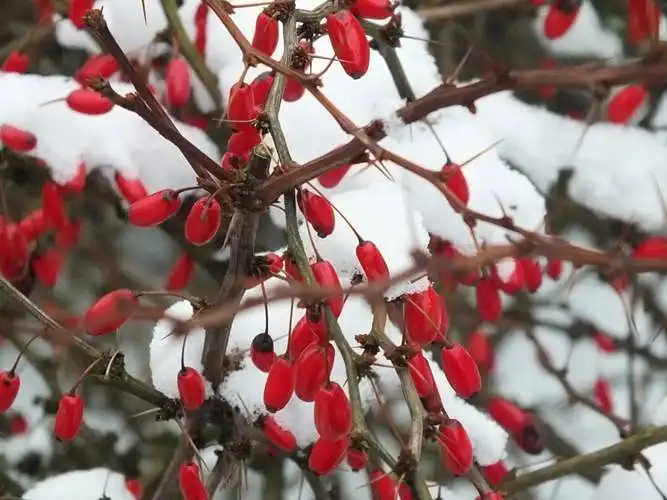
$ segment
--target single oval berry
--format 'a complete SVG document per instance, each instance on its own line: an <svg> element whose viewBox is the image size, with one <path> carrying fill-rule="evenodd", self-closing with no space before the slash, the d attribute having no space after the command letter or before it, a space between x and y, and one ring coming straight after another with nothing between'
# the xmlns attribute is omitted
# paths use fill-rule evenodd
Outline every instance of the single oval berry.
<svg viewBox="0 0 667 500"><path fill-rule="evenodd" d="M659 33L661 12L660 7L654 0L627 0L627 18L628 38L631 43L638 44L647 40L656 40Z"/></svg>
<svg viewBox="0 0 667 500"><path fill-rule="evenodd" d="M28 69L30 62L30 57L27 53L19 51L12 51L7 57L3 63L0 67L0 71L7 72L17 73L21 74L25 73Z"/></svg>
<svg viewBox="0 0 667 500"><path fill-rule="evenodd" d="M199 246L203 245L211 241L221 226L222 216L222 210L220 205L213 197L199 198L193 205L189 213L185 223L185 237L191 244Z"/></svg>
<svg viewBox="0 0 667 500"><path fill-rule="evenodd" d="M264 386L263 401L265 406L269 412L274 413L284 408L290 401L294 393L295 378L293 365L287 360L283 358L277 358L269 370L267 379Z"/></svg>
<svg viewBox="0 0 667 500"><path fill-rule="evenodd" d="M318 181L323 187L328 188L333 188L337 186L350 169L352 166L352 164L344 164L332 169L322 174L318 177Z"/></svg>
<svg viewBox="0 0 667 500"><path fill-rule="evenodd" d="M542 272L538 263L533 259L526 257L517 259L517 265L521 267L523 273L525 286L530 293L534 293L538 291L542 283Z"/></svg>
<svg viewBox="0 0 667 500"><path fill-rule="evenodd" d="M322 196L311 192L305 189L298 191L297 202L305 218L312 226L320 238L324 238L333 232L335 225L335 216L333 208L327 199Z"/></svg>
<svg viewBox="0 0 667 500"><path fill-rule="evenodd" d="M369 282L374 282L387 280L389 277L389 272L388 267L384 258L375 244L369 241L364 241L357 244L356 251L357 258Z"/></svg>
<svg viewBox="0 0 667 500"><path fill-rule="evenodd" d="M458 420L450 419L445 423L441 424L436 438L441 446L442 452L442 459L445 466L450 472L456 476L464 475L472 467L473 461L473 455L472 444L468 435L464 427Z"/></svg>
<svg viewBox="0 0 667 500"><path fill-rule="evenodd" d="M84 114L93 116L106 114L113 109L114 104L111 100L94 90L87 88L78 88L69 93L66 99L66 103L71 110Z"/></svg>
<svg viewBox="0 0 667 500"><path fill-rule="evenodd" d="M297 446L296 438L292 432L284 428L277 423L273 417L269 416L265 416L260 419L259 423L266 437L273 446L287 453L293 452Z"/></svg>
<svg viewBox="0 0 667 500"><path fill-rule="evenodd" d="M312 271L316 281L322 288L327 289L341 290L342 288L338 275L333 265L331 262L322 260L314 263L311 266ZM338 317L342 311L344 303L344 297L341 295L336 295L326 299L325 303L330 307L334 316Z"/></svg>
<svg viewBox="0 0 667 500"><path fill-rule="evenodd" d="M137 500L141 500L143 495L144 489L142 483L138 479L126 478L125 483L126 488L133 496Z"/></svg>
<svg viewBox="0 0 667 500"><path fill-rule="evenodd" d="M250 87L252 92L254 104L261 107L265 105L274 80L274 74L269 71L260 74L251 82Z"/></svg>
<svg viewBox="0 0 667 500"><path fill-rule="evenodd" d="M358 79L364 76L368 70L370 61L370 47L364 30L358 19L354 15L351 11L343 9L331 14L326 17L326 25L328 34L335 54L345 72L354 79Z"/></svg>
<svg viewBox="0 0 667 500"><path fill-rule="evenodd" d="M604 413L609 414L613 411L613 401L611 387L609 381L605 379L599 379L595 382L594 389L594 393L595 399L598 404L600 408Z"/></svg>
<svg viewBox="0 0 667 500"><path fill-rule="evenodd" d="M45 287L50 288L54 287L61 271L65 255L61 248L55 247L51 247L43 252L34 255L31 263L37 278Z"/></svg>
<svg viewBox="0 0 667 500"><path fill-rule="evenodd" d="M449 189L459 200L463 205L467 206L470 198L469 187L461 166L450 162L444 165L441 170L441 177Z"/></svg>
<svg viewBox="0 0 667 500"><path fill-rule="evenodd" d="M227 145L227 152L239 156L245 156L249 154L255 146L261 142L261 135L257 129L252 127L248 127L232 134L229 139Z"/></svg>
<svg viewBox="0 0 667 500"><path fill-rule="evenodd" d="M168 275L165 286L166 290L171 291L179 291L184 289L191 279L194 271L194 261L187 253L180 256L171 269Z"/></svg>
<svg viewBox="0 0 667 500"><path fill-rule="evenodd" d="M392 16L393 10L389 0L355 0L350 10L357 16L363 18L377 20L383 20Z"/></svg>
<svg viewBox="0 0 667 500"><path fill-rule="evenodd" d="M318 390L314 399L314 420L316 429L321 437L331 440L339 439L349 434L352 427L352 411L350 402L342 387L337 382L330 382Z"/></svg>
<svg viewBox="0 0 667 500"><path fill-rule="evenodd" d="M318 475L328 475L342 462L345 457L349 440L347 436L340 439L331 441L321 437L316 441L311 450L308 460L308 465L309 469Z"/></svg>
<svg viewBox="0 0 667 500"><path fill-rule="evenodd" d="M175 191L170 189L165 189L133 202L129 209L128 215L128 219L131 224L141 227L149 227L157 225L172 217L179 209L181 205L180 199Z"/></svg>
<svg viewBox="0 0 667 500"><path fill-rule="evenodd" d="M166 69L166 98L169 105L173 108L178 108L186 106L190 99L192 88L189 65L185 59L181 57L174 57L169 62Z"/></svg>
<svg viewBox="0 0 667 500"><path fill-rule="evenodd" d="M62 184L62 190L67 194L73 195L80 194L83 190L85 186L88 172L88 168L86 164L82 161L77 168L75 175L71 177L68 181Z"/></svg>
<svg viewBox="0 0 667 500"><path fill-rule="evenodd" d="M290 333L288 344L288 355L291 360L297 360L303 351L310 345L314 343L320 344L325 342L327 337L326 332L326 327L323 321L315 323L309 320L307 316L303 316L296 324Z"/></svg>
<svg viewBox="0 0 667 500"><path fill-rule="evenodd" d="M429 286L426 290L411 294L405 296L403 313L406 338L411 342L421 345L427 345L433 342L441 333L443 324L443 309L445 309L442 298L437 293L433 287Z"/></svg>
<svg viewBox="0 0 667 500"><path fill-rule="evenodd" d="M179 470L179 486L183 500L208 500L209 498L208 492L202 480L199 466L194 462L185 462L180 465Z"/></svg>
<svg viewBox="0 0 667 500"><path fill-rule="evenodd" d="M391 475L381 470L373 470L370 474L371 489L373 493L373 498L376 500L396 500L398 491L397 485Z"/></svg>
<svg viewBox="0 0 667 500"><path fill-rule="evenodd" d="M119 66L114 56L107 54L91 55L79 70L75 74L74 78L79 84L84 85L88 84L90 80L101 78L102 79L108 79L117 72L119 71Z"/></svg>
<svg viewBox="0 0 667 500"><path fill-rule="evenodd" d="M420 398L426 398L436 391L436 384L429 364L421 349L417 346L415 355L410 358L408 362L408 370L417 392Z"/></svg>
<svg viewBox="0 0 667 500"><path fill-rule="evenodd" d="M317 344L310 344L301 354L294 365L294 392L299 399L306 402L312 402L317 392L327 380L331 372L333 366L335 351L332 345L328 343L323 347Z"/></svg>
<svg viewBox="0 0 667 500"><path fill-rule="evenodd" d="M527 453L532 454L540 454L544 449L544 443L543 438L531 414L521 408L507 399L496 397L492 397L487 403L487 410L492 418L509 433L520 448Z"/></svg>
<svg viewBox="0 0 667 500"><path fill-rule="evenodd" d="M7 371L0 370L0 414L6 412L13 404L18 394L21 384L20 377L13 370Z"/></svg>
<svg viewBox="0 0 667 500"><path fill-rule="evenodd" d="M234 130L239 130L246 127L251 127L256 115L255 103L252 88L247 84L240 82L233 85L230 90L229 94L229 98L227 106L227 119L230 123L230 127Z"/></svg>
<svg viewBox="0 0 667 500"><path fill-rule="evenodd" d="M177 385L180 398L184 408L190 411L196 410L202 406L205 400L205 383L201 374L193 368L189 367L184 367L179 372L177 378Z"/></svg>
<svg viewBox="0 0 667 500"><path fill-rule="evenodd" d="M488 277L480 279L476 288L476 296L477 308L480 318L484 321L491 322L495 321L500 317L502 310L502 302L498 288L494 282Z"/></svg>
<svg viewBox="0 0 667 500"><path fill-rule="evenodd" d="M261 12L256 19L255 30L252 41L252 46L256 49L268 56L272 56L277 47L279 39L279 23L277 19L269 15L265 12Z"/></svg>
<svg viewBox="0 0 667 500"><path fill-rule="evenodd" d="M467 342L467 349L470 354L481 371L488 372L493 369L495 362L493 347L488 336L483 332L476 330L469 335Z"/></svg>
<svg viewBox="0 0 667 500"><path fill-rule="evenodd" d="M4 224L0 223L0 273L6 278L10 280L18 279L24 276L28 267L30 255L27 241L17 224Z"/></svg>
<svg viewBox="0 0 667 500"><path fill-rule="evenodd" d="M559 280L562 274L563 270L563 260L556 258L549 258L547 262L545 271L548 276L553 280Z"/></svg>
<svg viewBox="0 0 667 500"><path fill-rule="evenodd" d="M90 335L105 335L119 328L127 321L129 317L128 313L121 310L125 307L127 307L137 304L137 298L131 290L127 289L117 289L105 295L96 301L86 312L83 319L84 323L84 327Z"/></svg>
<svg viewBox="0 0 667 500"><path fill-rule="evenodd" d="M0 140L4 147L19 153L27 153L33 150L37 145L37 137L30 132L10 125L2 125L0 128Z"/></svg>
<svg viewBox="0 0 667 500"><path fill-rule="evenodd" d="M84 20L84 18L88 11L90 11L93 7L95 0L70 0L69 4L68 15L69 20L72 22L77 29L85 29L86 27Z"/></svg>
<svg viewBox="0 0 667 500"><path fill-rule="evenodd" d="M492 486L498 486L504 480L508 473L507 467L505 465L501 460L495 463L487 466L482 466L481 470L484 476L487 481Z"/></svg>
<svg viewBox="0 0 667 500"><path fill-rule="evenodd" d="M9 423L9 432L10 436L23 435L27 433L29 429L28 420L21 414L15 414L10 418Z"/></svg>
<svg viewBox="0 0 667 500"><path fill-rule="evenodd" d="M44 185L42 191L42 207L44 210L46 216L54 227L62 227L67 224L68 218L65 206L65 203L60 186L53 182L47 181Z"/></svg>
<svg viewBox="0 0 667 500"><path fill-rule="evenodd" d="M259 334L253 339L250 350L250 356L253 363L259 370L265 373L269 372L274 363L277 358L274 348L274 343L272 338L268 333L264 332Z"/></svg>
<svg viewBox="0 0 667 500"><path fill-rule="evenodd" d="M645 86L637 84L627 86L612 96L607 104L606 112L608 120L613 123L622 124L627 123L636 116L641 107L646 103L649 97L649 93Z"/></svg>
<svg viewBox="0 0 667 500"><path fill-rule="evenodd" d="M143 182L138 178L130 178L126 177L120 173L116 171L114 178L118 190L121 195L127 202L132 203L136 202L148 196L147 190Z"/></svg>
<svg viewBox="0 0 667 500"><path fill-rule="evenodd" d="M544 21L544 33L547 38L552 40L560 38L567 33L574 24L578 16L580 9L580 2L574 2L570 0L555 0L550 6L546 17Z"/></svg>
<svg viewBox="0 0 667 500"><path fill-rule="evenodd" d="M347 452L347 462L350 467L352 471L356 472L362 469L366 466L368 460L368 456L365 451L350 447Z"/></svg>
<svg viewBox="0 0 667 500"><path fill-rule="evenodd" d="M29 243L44 235L47 231L53 227L51 220L46 217L44 210L41 208L33 211L24 216L18 224L18 228L21 233L27 242Z"/></svg>
<svg viewBox="0 0 667 500"><path fill-rule="evenodd" d="M283 96L283 100L286 102L295 102L302 98L305 93L305 88L299 80L293 77L287 77L284 91Z"/></svg>
<svg viewBox="0 0 667 500"><path fill-rule="evenodd" d="M75 393L67 393L60 398L54 421L54 433L57 439L61 441L71 441L78 435L83 421L84 405L83 400L79 394Z"/></svg>
<svg viewBox="0 0 667 500"><path fill-rule="evenodd" d="M445 346L441 351L441 361L445 375L450 384L458 396L465 399L472 397L481 390L481 378L478 367L473 358L463 346L459 344L453 344L450 346Z"/></svg>

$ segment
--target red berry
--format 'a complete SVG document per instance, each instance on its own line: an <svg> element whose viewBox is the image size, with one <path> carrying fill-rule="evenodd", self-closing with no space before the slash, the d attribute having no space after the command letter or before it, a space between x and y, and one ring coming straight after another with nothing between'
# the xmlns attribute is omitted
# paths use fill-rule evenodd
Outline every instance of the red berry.
<svg viewBox="0 0 667 500"><path fill-rule="evenodd" d="M631 43L637 44L647 40L656 40L659 32L661 12L659 5L653 0L627 0L627 16L628 36Z"/></svg>
<svg viewBox="0 0 667 500"><path fill-rule="evenodd" d="M480 467L485 478L490 484L492 486L496 486L500 484L504 480L507 475L508 471L506 466L501 460L495 463L487 466Z"/></svg>
<svg viewBox="0 0 667 500"><path fill-rule="evenodd" d="M294 364L294 391L297 397L303 401L309 402L313 401L318 391L326 381L330 375L334 360L335 350L331 344L327 344L324 347L316 344L310 344L301 354Z"/></svg>
<svg viewBox="0 0 667 500"><path fill-rule="evenodd" d="M29 66L30 62L30 57L28 53L17 51L12 51L7 57L0 68L1 71L8 72L20 73L21 74L26 72Z"/></svg>
<svg viewBox="0 0 667 500"><path fill-rule="evenodd" d="M0 272L6 278L10 280L17 279L23 276L29 263L29 253L27 241L16 224L0 224Z"/></svg>
<svg viewBox="0 0 667 500"><path fill-rule="evenodd" d="M326 17L326 25L328 34L336 57L347 74L354 79L358 79L364 76L368 70L370 59L370 48L363 28L359 21L351 11L343 9L331 14Z"/></svg>
<svg viewBox="0 0 667 500"><path fill-rule="evenodd" d="M253 97L254 104L261 107L265 105L270 90L273 84L274 78L274 74L269 71L259 74L250 85Z"/></svg>
<svg viewBox="0 0 667 500"><path fill-rule="evenodd" d="M374 500L396 500L397 498L398 489L394 480L391 475L386 473L381 470L373 470L370 474L370 482Z"/></svg>
<svg viewBox="0 0 667 500"><path fill-rule="evenodd" d="M61 188L53 182L47 181L44 185L42 191L42 206L46 216L55 227L61 227L65 225L68 219L65 207L65 203L62 195Z"/></svg>
<svg viewBox="0 0 667 500"><path fill-rule="evenodd" d="M314 399L314 420L317 431L321 437L331 440L339 439L349 434L352 427L352 411L350 402L342 387L337 382L329 382L328 384L320 388L317 392Z"/></svg>
<svg viewBox="0 0 667 500"><path fill-rule="evenodd" d="M125 485L128 491L133 495L136 500L141 500L143 493L143 486L138 479L134 479L126 478Z"/></svg>
<svg viewBox="0 0 667 500"><path fill-rule="evenodd" d="M75 438L80 431L83 420L84 405L81 396L76 393L67 393L61 397L56 413L54 421L54 433L57 439L61 441L69 441Z"/></svg>
<svg viewBox="0 0 667 500"><path fill-rule="evenodd" d="M328 261L319 261L312 264L311 268L316 281L324 289L330 289L341 290L342 288L336 271L333 265ZM330 307L333 314L337 317L340 315L344 304L344 299L342 295L336 295L326 299L325 303Z"/></svg>
<svg viewBox="0 0 667 500"><path fill-rule="evenodd" d="M283 264L282 257L272 252L265 255L256 257L252 276L248 277L244 284L245 288L249 289L254 287L265 281L274 275L278 274L282 270Z"/></svg>
<svg viewBox="0 0 667 500"><path fill-rule="evenodd" d="M73 195L81 193L85 186L87 175L87 166L83 161L78 166L76 174L72 178L62 185L62 189L65 193Z"/></svg>
<svg viewBox="0 0 667 500"><path fill-rule="evenodd" d="M297 360L303 351L310 345L314 343L323 343L326 338L326 332L324 322L314 323L308 319L308 316L304 316L295 325L289 336L288 351L289 359L293 360Z"/></svg>
<svg viewBox="0 0 667 500"><path fill-rule="evenodd" d="M13 436L26 434L28 431L28 422L26 418L21 414L16 414L11 417L9 421L9 434Z"/></svg>
<svg viewBox="0 0 667 500"><path fill-rule="evenodd" d="M199 466L194 462L185 462L180 465L179 470L179 486L183 500L208 500L209 496L205 486L202 481Z"/></svg>
<svg viewBox="0 0 667 500"><path fill-rule="evenodd" d="M142 181L138 178L128 178L116 171L115 178L115 183L120 193L127 202L132 203L136 202L148 196L148 193Z"/></svg>
<svg viewBox="0 0 667 500"><path fill-rule="evenodd" d="M36 20L38 24L47 25L52 23L55 10L52 0L33 0L33 2L37 11L37 18Z"/></svg>
<svg viewBox="0 0 667 500"><path fill-rule="evenodd" d="M478 496L476 500L504 500L505 498L501 493L497 492L488 492Z"/></svg>
<svg viewBox="0 0 667 500"><path fill-rule="evenodd" d="M255 107L255 103L253 94L252 87L242 82L236 83L231 87L227 107L227 119L230 123L230 127L234 130L239 130L247 127L251 127L253 122L257 115Z"/></svg>
<svg viewBox="0 0 667 500"><path fill-rule="evenodd" d="M389 279L389 271L385 260L377 247L373 242L367 241L363 241L358 244L356 248L356 255L369 282L383 281Z"/></svg>
<svg viewBox="0 0 667 500"><path fill-rule="evenodd" d="M239 156L244 156L249 154L254 147L261 142L261 136L258 130L252 127L248 127L232 134L229 139L227 145L227 152Z"/></svg>
<svg viewBox="0 0 667 500"><path fill-rule="evenodd" d="M0 413L6 412L13 404L18 394L21 384L20 377L13 370L5 371L0 370Z"/></svg>
<svg viewBox="0 0 667 500"><path fill-rule="evenodd" d="M84 17L87 12L93 8L94 2L96 0L70 0L69 4L68 15L69 18L76 28L80 29L84 29L86 26L84 22Z"/></svg>
<svg viewBox="0 0 667 500"><path fill-rule="evenodd" d="M484 333L480 331L474 331L469 336L467 342L467 349L470 354L481 371L488 372L493 369L495 362L495 358L493 348L488 336Z"/></svg>
<svg viewBox="0 0 667 500"><path fill-rule="evenodd" d="M549 258L547 262L546 268L545 270L548 276L553 280L557 280L561 277L563 269L563 260L556 258Z"/></svg>
<svg viewBox="0 0 667 500"><path fill-rule="evenodd" d="M463 426L458 420L450 419L445 423L441 424L436 438L441 446L442 452L442 459L447 469L456 476L464 475L472 466L473 458L472 444L468 435Z"/></svg>
<svg viewBox="0 0 667 500"><path fill-rule="evenodd" d="M441 176L446 185L449 189L459 200L464 205L468 205L470 196L468 184L461 166L451 162L444 165L441 170Z"/></svg>
<svg viewBox="0 0 667 500"><path fill-rule="evenodd" d="M594 386L594 393L595 399L604 413L610 414L613 410L613 402L611 388L609 381L605 379L598 379Z"/></svg>
<svg viewBox="0 0 667 500"><path fill-rule="evenodd" d="M648 91L645 86L638 84L633 84L627 86L612 96L607 104L607 117L610 122L620 124L628 123L636 114L639 109L647 102L649 95Z"/></svg>
<svg viewBox="0 0 667 500"><path fill-rule="evenodd" d="M181 57L174 57L169 62L166 69L166 98L169 105L173 108L178 108L186 106L189 101L192 89L189 65L185 59Z"/></svg>
<svg viewBox="0 0 667 500"><path fill-rule="evenodd" d="M185 222L185 237L191 244L199 246L203 245L211 241L216 234L220 227L222 219L222 209L218 202L212 197L199 198L193 205Z"/></svg>
<svg viewBox="0 0 667 500"><path fill-rule="evenodd" d="M544 445L542 436L539 431L532 416L527 412L510 401L499 397L492 397L487 404L487 410L493 419L510 434L518 446L527 453L532 454L540 454L544 449Z"/></svg>
<svg viewBox="0 0 667 500"><path fill-rule="evenodd" d="M408 364L408 370L417 392L420 398L426 398L437 390L435 381L430 366L420 347L416 349L416 354L409 359Z"/></svg>
<svg viewBox="0 0 667 500"><path fill-rule="evenodd" d="M201 374L193 368L189 367L184 367L179 372L177 378L177 385L180 398L185 409L191 411L195 410L201 407L205 400L205 383Z"/></svg>
<svg viewBox="0 0 667 500"><path fill-rule="evenodd" d="M257 16L254 35L252 41L252 46L256 49L268 56L272 56L277 47L279 38L279 23L277 19L269 15L264 11Z"/></svg>
<svg viewBox="0 0 667 500"><path fill-rule="evenodd" d="M570 30L577 18L580 8L579 2L572 2L569 0L557 0L551 4L544 22L544 33L546 37L553 40L561 37Z"/></svg>
<svg viewBox="0 0 667 500"><path fill-rule="evenodd" d="M108 79L114 74L119 71L119 66L114 56L107 54L92 55L76 73L74 77L77 82L82 85L86 85L90 80L98 78Z"/></svg>
<svg viewBox="0 0 667 500"><path fill-rule="evenodd" d="M29 213L19 222L18 227L19 230L27 242L29 243L44 235L52 226L50 220L45 215L44 210L40 208Z"/></svg>
<svg viewBox="0 0 667 500"><path fill-rule="evenodd" d="M137 298L130 289L117 289L105 295L96 301L86 312L84 316L84 327L90 335L105 335L119 328L126 322L129 317L127 312L122 311L123 306L129 306L137 304Z"/></svg>
<svg viewBox="0 0 667 500"><path fill-rule="evenodd" d="M347 462L351 469L355 472L359 471L365 467L368 460L367 452L357 449L350 447L347 452Z"/></svg>
<svg viewBox="0 0 667 500"><path fill-rule="evenodd" d="M427 345L434 341L441 333L443 329L443 310L446 311L443 300L437 293L433 287L429 286L425 291L410 294L405 296L404 305L404 322L406 338L411 342L421 345ZM448 324L448 315L446 315L446 321Z"/></svg>
<svg viewBox="0 0 667 500"><path fill-rule="evenodd" d="M180 256L171 269L168 275L165 287L167 291L179 291L184 289L191 279L194 271L194 261L187 253Z"/></svg>
<svg viewBox="0 0 667 500"><path fill-rule="evenodd" d="M632 256L636 259L663 259L667 258L667 238L656 236L650 236L638 244L632 252Z"/></svg>
<svg viewBox="0 0 667 500"><path fill-rule="evenodd" d="M333 188L337 186L350 169L352 165L350 164L343 164L324 173L319 176L318 180L321 185L326 188Z"/></svg>
<svg viewBox="0 0 667 500"><path fill-rule="evenodd" d="M268 373L273 365L277 358L275 353L273 339L268 333L264 332L256 335L252 342L250 352L250 356L253 363L260 371Z"/></svg>
<svg viewBox="0 0 667 500"><path fill-rule="evenodd" d="M601 332L598 332L594 334L593 338L597 345L599 349L603 352L608 353L612 353L616 351L616 345L614 339L607 335Z"/></svg>
<svg viewBox="0 0 667 500"><path fill-rule="evenodd" d="M368 19L381 20L387 19L393 14L393 10L389 1L387 0L355 0L351 8L351 10L356 16Z"/></svg>
<svg viewBox="0 0 667 500"><path fill-rule="evenodd" d="M133 202L129 209L128 216L129 222L135 226L144 227L156 226L173 216L179 209L181 205L180 199L175 191L170 189L165 189Z"/></svg>
<svg viewBox="0 0 667 500"><path fill-rule="evenodd" d="M468 398L478 393L481 389L481 378L478 367L474 360L465 348L459 344L452 344L454 345L444 347L441 351L441 362L447 379L457 395L463 398Z"/></svg>
<svg viewBox="0 0 667 500"><path fill-rule="evenodd" d="M282 427L270 416L263 416L259 422L261 427L265 435L270 443L277 448L287 453L293 452L297 446L296 439L293 433Z"/></svg>
<svg viewBox="0 0 667 500"><path fill-rule="evenodd" d="M269 412L274 413L284 408L290 401L294 393L295 377L293 364L283 358L277 358L269 370L267 379L265 383L263 399L265 406Z"/></svg>
<svg viewBox="0 0 667 500"><path fill-rule="evenodd" d="M285 271L288 277L295 281L303 282L304 280L299 270L296 262L287 250L283 254L283 258L285 267Z"/></svg>
<svg viewBox="0 0 667 500"><path fill-rule="evenodd" d="M63 249L67 249L71 248L77 244L80 235L81 227L81 221L68 221L64 226L57 229L55 240L56 245Z"/></svg>
<svg viewBox="0 0 667 500"><path fill-rule="evenodd" d="M525 285L529 292L534 293L539 289L542 283L542 272L538 264L535 260L525 257L517 259L517 265L522 269Z"/></svg>
<svg viewBox="0 0 667 500"><path fill-rule="evenodd" d="M194 42L197 49L202 56L205 55L205 51L207 43L207 24L209 9L205 3L200 3L196 9L194 18L195 22L195 38Z"/></svg>
<svg viewBox="0 0 667 500"><path fill-rule="evenodd" d="M2 125L0 128L0 140L4 147L19 153L26 153L31 151L37 146L37 139L35 135L25 130L9 125Z"/></svg>
<svg viewBox="0 0 667 500"><path fill-rule="evenodd" d="M502 310L502 303L498 288L494 282L489 278L485 277L478 282L476 289L476 293L477 309L481 319L484 321L491 322L495 321L500 317Z"/></svg>
<svg viewBox="0 0 667 500"><path fill-rule="evenodd" d="M305 218L312 226L320 238L324 238L333 232L335 225L335 216L333 208L327 199L319 195L304 189L298 192L297 201L300 208Z"/></svg>
<svg viewBox="0 0 667 500"><path fill-rule="evenodd" d="M228 171L240 170L244 167L248 159L248 155L237 155L232 153L228 151L229 152L224 153L221 162L221 166L223 170Z"/></svg>
<svg viewBox="0 0 667 500"><path fill-rule="evenodd" d="M111 111L114 106L113 102L96 91L88 88L78 88L69 93L66 99L66 103L71 110L84 114L93 116L106 114Z"/></svg>
<svg viewBox="0 0 667 500"><path fill-rule="evenodd" d="M320 437L315 443L311 450L308 461L308 466L310 470L319 475L328 475L342 462L345 457L349 440L347 436L337 440L330 440Z"/></svg>
<svg viewBox="0 0 667 500"><path fill-rule="evenodd" d="M47 288L52 288L56 283L62 268L65 256L61 248L51 247L35 257L32 262L33 269L38 280Z"/></svg>
<svg viewBox="0 0 667 500"><path fill-rule="evenodd" d="M283 96L283 100L286 102L295 102L299 100L305 93L305 88L297 78L291 77L287 77L284 91Z"/></svg>

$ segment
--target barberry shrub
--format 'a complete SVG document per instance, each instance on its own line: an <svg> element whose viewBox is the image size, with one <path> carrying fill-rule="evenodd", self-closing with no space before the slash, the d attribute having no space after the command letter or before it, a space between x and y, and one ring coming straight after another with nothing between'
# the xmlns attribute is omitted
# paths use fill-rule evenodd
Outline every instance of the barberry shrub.
<svg viewBox="0 0 667 500"><path fill-rule="evenodd" d="M667 401L664 397L667 236L664 92L667 76L660 3L654 0L532 0L395 4L388 0L227 2L219 0L8 1L7 12L0 19L0 289L0 495L34 500L268 498L498 500L517 497L584 500L658 499L667 495Z"/></svg>

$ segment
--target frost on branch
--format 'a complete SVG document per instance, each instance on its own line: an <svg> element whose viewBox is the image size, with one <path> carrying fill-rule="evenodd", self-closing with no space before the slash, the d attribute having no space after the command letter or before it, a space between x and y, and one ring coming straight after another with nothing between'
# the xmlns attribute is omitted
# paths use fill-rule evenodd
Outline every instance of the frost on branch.
<svg viewBox="0 0 667 500"><path fill-rule="evenodd" d="M126 488L125 479L122 475L105 468L95 468L88 470L77 470L50 477L38 483L32 488L24 493L23 498L27 500L52 500L56 498L66 498L70 500L89 500L106 496L110 500L136 500L131 492Z"/></svg>
<svg viewBox="0 0 667 500"><path fill-rule="evenodd" d="M111 180L115 171L130 179L140 178L150 192L166 188L176 188L193 185L195 178L194 173L176 147L156 133L146 122L133 113L117 106L102 116L91 116L71 111L64 100L68 94L79 86L73 79L57 76L24 75L0 72L0 125L10 125L27 130L37 137L37 145L29 154L43 160L51 171L56 182L63 183L74 177L81 162L85 163L89 170L99 168ZM201 130L177 122L177 126L184 136L213 159L218 157L217 149ZM111 86L123 96L134 89L126 84L114 82Z"/></svg>
<svg viewBox="0 0 667 500"><path fill-rule="evenodd" d="M201 373L203 369L201 359L205 337L205 330L201 328L194 329L185 333L173 333L175 324L173 320L184 321L191 319L194 313L194 307L189 301L183 300L174 304L165 311L165 318L158 321L153 330L153 337L149 346L150 352L149 356L152 382L154 387L169 397L178 398L179 394L177 382L182 366L194 369ZM211 394L210 384L206 383L206 391ZM181 363L183 354L183 366Z"/></svg>

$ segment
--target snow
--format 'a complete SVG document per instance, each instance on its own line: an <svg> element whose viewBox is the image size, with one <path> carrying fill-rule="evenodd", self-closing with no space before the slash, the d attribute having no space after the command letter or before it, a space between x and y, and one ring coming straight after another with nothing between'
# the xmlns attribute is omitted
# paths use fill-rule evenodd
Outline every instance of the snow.
<svg viewBox="0 0 667 500"><path fill-rule="evenodd" d="M53 476L37 483L34 487L24 493L23 498L27 500L50 500L54 498L66 498L70 500L90 500L92 495L105 496L110 500L134 500L133 496L125 486L125 478L120 474L105 468L97 468L88 470L76 470Z"/></svg>

